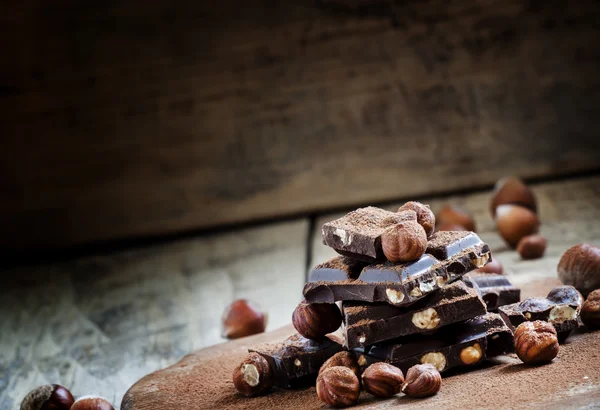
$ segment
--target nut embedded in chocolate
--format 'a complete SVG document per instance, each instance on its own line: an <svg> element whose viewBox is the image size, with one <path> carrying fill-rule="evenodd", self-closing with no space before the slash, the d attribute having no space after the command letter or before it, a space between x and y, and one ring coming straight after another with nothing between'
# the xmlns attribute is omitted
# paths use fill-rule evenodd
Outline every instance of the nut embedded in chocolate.
<svg viewBox="0 0 600 410"><path fill-rule="evenodd" d="M233 373L233 382L236 389L244 395L249 397L261 394L269 390L273 385L273 379L270 367L266 359L257 353L250 353L235 369Z"/></svg>
<svg viewBox="0 0 600 410"><path fill-rule="evenodd" d="M557 268L559 278L564 284L573 286L585 296L594 290L600 288L600 247L588 244L579 244L570 248L562 255Z"/></svg>
<svg viewBox="0 0 600 410"><path fill-rule="evenodd" d="M417 221L424 229L428 238L434 233L435 227L435 216L428 205L423 204L419 202L414 201L410 201L401 206L398 210L398 212L401 212L409 210L416 212L417 216Z"/></svg>
<svg viewBox="0 0 600 410"><path fill-rule="evenodd" d="M517 251L523 259L534 259L541 258L544 254L546 247L547 243L546 239L542 236L538 234L525 236L519 240L517 247Z"/></svg>
<svg viewBox="0 0 600 410"><path fill-rule="evenodd" d="M421 364L430 364L434 366L437 370L441 372L446 368L447 362L446 358L444 354L440 352L431 352L424 354L421 358Z"/></svg>
<svg viewBox="0 0 600 410"><path fill-rule="evenodd" d="M406 221L387 228L383 233L381 237L381 243L384 255L390 262L406 262L418 259L424 254L427 247L427 236L423 227L414 221Z"/></svg>
<svg viewBox="0 0 600 410"><path fill-rule="evenodd" d="M525 322L519 325L514 334L514 339L515 351L518 356L524 363L531 364L540 364L552 361L558 353L559 346L556 329L550 323L538 320L531 322Z"/></svg>
<svg viewBox="0 0 600 410"><path fill-rule="evenodd" d="M600 288L590 293L587 298L582 307L581 312L581 318L584 323L589 327L594 328L600 327Z"/></svg>
<svg viewBox="0 0 600 410"><path fill-rule="evenodd" d="M23 400L21 404L20 410L43 410L47 409L62 410L69 410L72 406L75 400L69 390L62 386L55 384L50 385L43 385L29 392Z"/></svg>
<svg viewBox="0 0 600 410"><path fill-rule="evenodd" d="M379 397L390 397L400 392L404 381L404 375L400 369L390 364L383 362L371 364L362 375L362 383L365 390L372 395Z"/></svg>
<svg viewBox="0 0 600 410"><path fill-rule="evenodd" d="M412 322L417 328L422 329L435 329L439 325L440 321L440 317L437 312L434 308L430 308L414 313L412 317Z"/></svg>
<svg viewBox="0 0 600 410"><path fill-rule="evenodd" d="M483 354L482 349L479 343L476 343L471 346L466 347L462 349L459 356L462 363L466 365L470 365L474 364L478 362L482 359Z"/></svg>
<svg viewBox="0 0 600 410"><path fill-rule="evenodd" d="M352 370L346 367L339 366L335 366L327 369L318 375L316 383L316 390L318 398L327 405L335 407L340 407L349 406L355 404L358 400L360 392L360 383L358 378Z"/></svg>
<svg viewBox="0 0 600 410"><path fill-rule="evenodd" d="M336 304L318 303L310 304L305 301L301 301L294 311L292 317L292 322L296 330L303 336L309 339L319 341L323 340L326 334L333 332L339 328L342 322L342 315Z"/></svg>
<svg viewBox="0 0 600 410"><path fill-rule="evenodd" d="M419 398L431 396L437 394L441 387L441 383L442 379L440 374L434 366L430 364L422 364L420 365L416 365L410 368L407 373L405 382L402 388L402 392L411 397Z"/></svg>

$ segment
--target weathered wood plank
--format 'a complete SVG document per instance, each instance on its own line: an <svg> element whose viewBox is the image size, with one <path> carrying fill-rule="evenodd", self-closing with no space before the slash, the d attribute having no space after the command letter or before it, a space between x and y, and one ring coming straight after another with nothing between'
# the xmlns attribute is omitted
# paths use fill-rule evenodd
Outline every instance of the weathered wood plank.
<svg viewBox="0 0 600 410"><path fill-rule="evenodd" d="M259 302L269 315L269 330L289 323L292 311L301 297L299 292L304 282L305 261L308 220L298 220L293 222L242 230L133 251L90 257L81 260L34 267L16 268L3 272L0 290L0 409L15 409L30 389L45 383L59 383L69 387L75 395L101 394L118 406L126 389L142 376L174 362L190 351L220 342L220 317L225 306L235 298L244 297Z"/></svg>
<svg viewBox="0 0 600 410"><path fill-rule="evenodd" d="M3 159L0 165L0 224L3 228L0 244L3 252L53 248L104 240L165 234L206 227L484 185L509 172L532 177L597 168L600 149L597 136L600 120L595 109L600 103L599 56L597 52L600 3L588 2L535 4L516 0L438 1L381 2L353 10L322 2L291 1L275 5L269 1L186 2L175 7L169 2L111 2L98 7L89 3L28 1L1 8L2 46L8 61L0 67L0 100Z"/></svg>

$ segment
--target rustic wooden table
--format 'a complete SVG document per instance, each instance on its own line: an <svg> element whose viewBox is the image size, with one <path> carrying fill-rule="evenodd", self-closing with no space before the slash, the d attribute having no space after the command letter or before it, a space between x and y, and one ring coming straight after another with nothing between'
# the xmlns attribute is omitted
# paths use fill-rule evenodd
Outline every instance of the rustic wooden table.
<svg viewBox="0 0 600 410"><path fill-rule="evenodd" d="M42 265L13 268L3 271L0 292L0 409L15 409L29 389L44 383L58 383L69 387L76 396L93 393L105 396L118 407L125 392L144 375L175 363L187 353L222 342L219 333L220 314L228 302L237 297L246 297L260 302L269 314L269 331L289 324L292 311L300 298L308 267L333 255L332 251L320 244L320 230L315 228L338 214L301 219L205 236L169 244ZM555 279L557 260L568 247L580 242L600 244L600 177L592 176L535 185L542 221L541 232L547 237L549 246L543 259L522 262L516 253L506 247L496 233L488 211L489 197L488 192L423 200L435 210L448 201L461 206L474 213L479 235L491 245L495 257L500 259L512 281L517 285ZM593 384L590 391L595 398L598 386ZM567 400L563 404L581 405L577 401ZM211 348L222 350L239 343ZM399 204L388 204L385 208L394 209ZM289 327L276 334L289 332ZM525 291L523 297L533 296Z"/></svg>

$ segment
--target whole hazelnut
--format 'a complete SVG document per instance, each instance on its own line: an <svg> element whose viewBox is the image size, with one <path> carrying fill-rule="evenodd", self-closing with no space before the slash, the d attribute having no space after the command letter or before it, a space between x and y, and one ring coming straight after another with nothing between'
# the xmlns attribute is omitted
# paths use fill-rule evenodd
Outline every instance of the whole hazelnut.
<svg viewBox="0 0 600 410"><path fill-rule="evenodd" d="M360 376L360 367L357 361L357 359L354 353L349 351L342 351L337 353L327 360L323 364L319 370L319 374L331 367L341 366L346 367L350 369L358 376Z"/></svg>
<svg viewBox="0 0 600 410"><path fill-rule="evenodd" d="M503 274L503 267L499 260L494 258L492 261L482 267L475 270L474 273L496 274Z"/></svg>
<svg viewBox="0 0 600 410"><path fill-rule="evenodd" d="M265 331L267 319L265 314L261 310L259 305L254 302L244 299L238 299L231 303L224 311L222 317L222 336L231 339L235 339L260 333Z"/></svg>
<svg viewBox="0 0 600 410"><path fill-rule="evenodd" d="M553 360L559 352L559 344L556 331L553 325L544 321L537 320L531 322L527 321L520 324L515 331L514 336L514 340L515 352L522 361L527 364L538 364L547 363Z"/></svg>
<svg viewBox="0 0 600 410"><path fill-rule="evenodd" d="M379 397L390 397L400 392L404 381L404 375L400 369L388 363L382 362L371 364L362 375L362 383L365 390L372 395Z"/></svg>
<svg viewBox="0 0 600 410"><path fill-rule="evenodd" d="M513 177L508 177L499 180L495 186L491 201L490 209L492 217L495 217L496 210L499 205L510 204L519 205L529 209L536 214L537 208L536 199L533 193L520 179Z"/></svg>
<svg viewBox="0 0 600 410"><path fill-rule="evenodd" d="M544 254L546 247L547 243L546 239L542 236L538 234L524 236L518 243L517 247L517 251L523 259L534 259L541 258Z"/></svg>
<svg viewBox="0 0 600 410"><path fill-rule="evenodd" d="M521 238L532 234L537 233L540 223L537 215L528 209L518 205L500 205L496 210L496 225L500 235L511 247L515 247Z"/></svg>
<svg viewBox="0 0 600 410"><path fill-rule="evenodd" d="M390 227L385 230L381 237L381 242L384 255L390 262L406 262L418 259L424 254L427 247L427 236L423 227L415 221L406 221Z"/></svg>
<svg viewBox="0 0 600 410"><path fill-rule="evenodd" d="M411 397L419 398L431 396L437 394L441 387L442 378L438 370L431 364L422 364L413 366L409 369L406 376L406 380L402 388L402 392Z"/></svg>
<svg viewBox="0 0 600 410"><path fill-rule="evenodd" d="M334 366L325 370L317 376L316 386L316 390L318 398L327 405L334 407L343 407L355 404L358 400L360 392L360 385L359 380L353 371L346 367L338 366Z"/></svg>
<svg viewBox="0 0 600 410"><path fill-rule="evenodd" d="M570 248L564 253L559 262L557 270L559 279L565 284L573 286L585 296L595 289L600 288L600 247L588 244L579 244Z"/></svg>
<svg viewBox="0 0 600 410"><path fill-rule="evenodd" d="M114 408L110 402L104 398L98 396L92 395L88 395L80 398L76 401L71 408L71 410L114 410Z"/></svg>
<svg viewBox="0 0 600 410"><path fill-rule="evenodd" d="M437 213L436 218L437 222L440 226L445 225L458 225L464 227L464 230L471 231L476 231L475 227L475 223L473 217L467 212L461 209L448 204L447 204Z"/></svg>
<svg viewBox="0 0 600 410"><path fill-rule="evenodd" d="M580 315L583 322L589 327L593 328L600 327L600 288L590 293L587 298L582 307Z"/></svg>
<svg viewBox="0 0 600 410"><path fill-rule="evenodd" d="M303 300L295 309L292 316L292 322L296 330L303 336L309 339L317 341L323 340L326 334L333 332L339 328L342 322L342 316L340 311L336 304L320 303L310 304Z"/></svg>
<svg viewBox="0 0 600 410"><path fill-rule="evenodd" d="M428 205L423 204L419 202L414 201L410 201L401 206L398 210L400 212L408 210L412 210L416 212L417 216L417 221L424 229L428 238L434 233L435 227L435 216Z"/></svg>
<svg viewBox="0 0 600 410"><path fill-rule="evenodd" d="M29 392L23 400L20 407L21 410L44 410L48 409L65 410L69 410L74 403L74 399L69 390L62 386L54 384L50 385L43 385Z"/></svg>
<svg viewBox="0 0 600 410"><path fill-rule="evenodd" d="M236 389L242 394L249 397L258 395L267 391L272 387L274 383L270 366L266 359L258 353L251 353L234 369L233 376L233 382Z"/></svg>

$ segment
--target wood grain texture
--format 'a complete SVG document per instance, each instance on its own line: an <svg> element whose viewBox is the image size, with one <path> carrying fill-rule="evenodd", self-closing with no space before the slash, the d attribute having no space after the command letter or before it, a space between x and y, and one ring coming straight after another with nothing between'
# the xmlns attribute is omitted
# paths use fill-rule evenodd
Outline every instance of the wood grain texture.
<svg viewBox="0 0 600 410"><path fill-rule="evenodd" d="M101 255L73 261L33 267L22 267L0 272L0 402L0 409L15 409L29 390L46 383L58 383L68 387L74 395L99 394L109 399L117 408L125 391L143 375L173 363L190 351L224 341L220 336L220 316L226 305L236 298L244 297L258 302L269 315L268 329L274 329L289 323L292 312L301 297L298 291L304 283L305 253L308 228L307 219L242 230L133 251Z"/></svg>
<svg viewBox="0 0 600 410"><path fill-rule="evenodd" d="M28 0L15 5L1 5L2 45L6 58L0 69L0 104L3 159L0 163L0 224L3 228L0 244L3 252L56 248L98 241L162 234L354 205L488 184L508 172L533 177L597 168L600 94L598 39L599 2L525 2L514 0L371 2L316 1L294 0L279 4L264 0L204 2L119 2L87 3Z"/></svg>

